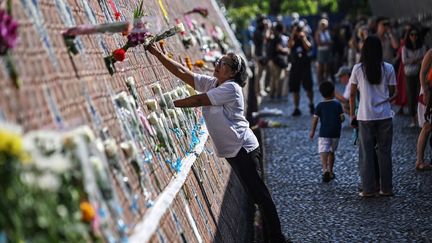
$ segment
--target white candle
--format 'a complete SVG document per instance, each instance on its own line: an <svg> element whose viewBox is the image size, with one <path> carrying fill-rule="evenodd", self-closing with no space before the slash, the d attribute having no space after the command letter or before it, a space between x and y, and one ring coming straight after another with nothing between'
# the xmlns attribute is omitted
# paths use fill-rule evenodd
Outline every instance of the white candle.
<svg viewBox="0 0 432 243"><path fill-rule="evenodd" d="M159 125L159 123L157 115L154 111L150 113L147 117L147 119L151 125Z"/></svg>
<svg viewBox="0 0 432 243"><path fill-rule="evenodd" d="M160 96L162 95L162 91L161 87L159 83L155 83L150 86L155 95L159 95Z"/></svg>
<svg viewBox="0 0 432 243"><path fill-rule="evenodd" d="M186 85L186 88L189 93L190 96L195 95L197 94L195 90L192 86L188 85Z"/></svg>
<svg viewBox="0 0 432 243"><path fill-rule="evenodd" d="M155 99L148 99L144 101L144 102L148 109L152 111L156 111L158 109L157 102Z"/></svg>
<svg viewBox="0 0 432 243"><path fill-rule="evenodd" d="M172 99L171 96L171 92L167 92L163 94L163 96L166 102L167 106L167 108L171 109L174 108L174 104Z"/></svg>

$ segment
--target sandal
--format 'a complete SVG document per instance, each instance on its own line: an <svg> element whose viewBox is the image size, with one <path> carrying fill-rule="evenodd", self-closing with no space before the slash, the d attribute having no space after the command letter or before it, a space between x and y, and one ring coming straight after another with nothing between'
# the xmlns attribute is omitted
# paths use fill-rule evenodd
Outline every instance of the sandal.
<svg viewBox="0 0 432 243"><path fill-rule="evenodd" d="M379 195L385 197L390 197L394 196L394 193L390 191L391 192L385 192L381 191L380 190Z"/></svg>
<svg viewBox="0 0 432 243"><path fill-rule="evenodd" d="M415 169L418 171L427 171L432 170L432 166L430 164L422 163L416 163Z"/></svg>
<svg viewBox="0 0 432 243"><path fill-rule="evenodd" d="M374 197L377 195L374 193L367 193L362 191L362 192L359 193L359 196L365 198L369 198Z"/></svg>

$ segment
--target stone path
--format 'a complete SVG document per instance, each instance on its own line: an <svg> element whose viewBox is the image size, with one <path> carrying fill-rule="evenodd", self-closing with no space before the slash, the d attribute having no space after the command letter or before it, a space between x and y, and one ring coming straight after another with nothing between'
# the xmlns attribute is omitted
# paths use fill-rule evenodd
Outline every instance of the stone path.
<svg viewBox="0 0 432 243"><path fill-rule="evenodd" d="M357 163L358 159L358 148L353 145L352 130L345 121L338 150L336 154L335 169L336 179L329 183L323 183L321 179L321 165L317 148L317 137L312 141L308 138L310 129L311 117L308 110L306 97L303 92L301 108L303 115L299 117L290 116L293 109L292 100L274 102L264 99L260 107L278 108L284 111L285 116L269 118L284 123L289 127L281 128L269 128L263 129L263 138L265 150L265 174L267 183L271 191L279 213L284 233L296 242L432 242L432 172L418 172L414 170L416 138L420 130L408 128L409 120L408 116L396 116L394 120L393 155L393 179L395 196L390 198L379 197L368 199L363 199L358 196L359 179ZM321 98L317 91L314 98L318 102Z"/></svg>

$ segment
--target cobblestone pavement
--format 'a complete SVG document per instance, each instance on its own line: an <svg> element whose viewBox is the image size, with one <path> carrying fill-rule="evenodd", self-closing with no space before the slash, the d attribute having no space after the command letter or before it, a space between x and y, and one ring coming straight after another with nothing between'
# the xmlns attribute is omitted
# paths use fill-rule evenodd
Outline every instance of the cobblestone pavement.
<svg viewBox="0 0 432 243"><path fill-rule="evenodd" d="M396 116L394 120L393 155L393 179L395 196L390 198L381 197L366 199L358 197L359 179L357 163L358 159L358 148L353 145L352 130L345 121L338 150L336 156L334 171L336 176L335 180L329 183L323 183L321 179L321 165L317 148L317 137L312 142L309 138L311 118L307 105L306 95L302 93L301 109L304 115L295 118L290 115L293 109L292 100L275 102L264 100L261 104L261 108L278 108L284 111L285 116L268 118L288 124L286 128L269 128L263 129L263 138L265 150L265 174L267 183L271 191L279 213L284 233L296 242L432 242L432 172L416 172L414 168L416 139L420 130L413 128L408 128L409 120L408 116ZM315 92L316 102L321 99L319 93Z"/></svg>

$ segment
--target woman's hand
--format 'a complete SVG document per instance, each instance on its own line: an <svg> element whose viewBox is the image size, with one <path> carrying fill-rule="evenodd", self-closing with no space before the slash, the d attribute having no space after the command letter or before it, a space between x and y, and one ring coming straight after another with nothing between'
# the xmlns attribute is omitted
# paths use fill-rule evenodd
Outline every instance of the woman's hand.
<svg viewBox="0 0 432 243"><path fill-rule="evenodd" d="M155 43L152 44L147 46L146 50L147 50L153 55L157 55L159 52L159 50L157 50L157 47Z"/></svg>
<svg viewBox="0 0 432 243"><path fill-rule="evenodd" d="M357 116L351 116L351 124L350 124L352 128L357 129L358 127L358 121L356 117Z"/></svg>

